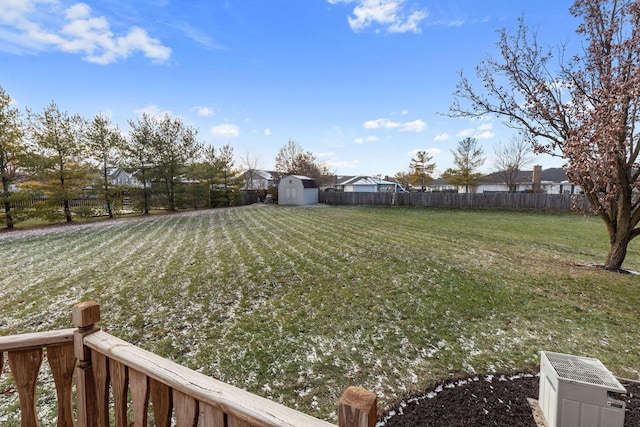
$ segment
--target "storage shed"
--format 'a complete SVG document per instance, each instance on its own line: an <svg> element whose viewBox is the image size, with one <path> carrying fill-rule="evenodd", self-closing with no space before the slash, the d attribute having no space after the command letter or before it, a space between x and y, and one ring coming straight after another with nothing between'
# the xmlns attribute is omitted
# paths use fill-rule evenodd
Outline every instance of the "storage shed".
<svg viewBox="0 0 640 427"><path fill-rule="evenodd" d="M281 179L278 188L278 203L281 205L301 205L318 204L318 186L316 180L305 176L295 175L291 175Z"/></svg>

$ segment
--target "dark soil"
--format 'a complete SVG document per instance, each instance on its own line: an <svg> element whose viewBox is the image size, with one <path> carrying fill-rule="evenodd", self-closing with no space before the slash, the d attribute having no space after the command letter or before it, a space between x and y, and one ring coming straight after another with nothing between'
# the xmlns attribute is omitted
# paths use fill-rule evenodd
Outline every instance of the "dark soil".
<svg viewBox="0 0 640 427"><path fill-rule="evenodd" d="M422 394L405 399L393 409L386 412L378 421L378 426L395 427L416 427L439 426L455 427L460 426L526 426L537 427L528 398L538 399L539 376L530 374L480 376L468 379L449 380L439 384L435 384ZM626 383L621 381L628 393L619 399L626 401L626 408L624 426L635 427L640 426L640 383Z"/></svg>

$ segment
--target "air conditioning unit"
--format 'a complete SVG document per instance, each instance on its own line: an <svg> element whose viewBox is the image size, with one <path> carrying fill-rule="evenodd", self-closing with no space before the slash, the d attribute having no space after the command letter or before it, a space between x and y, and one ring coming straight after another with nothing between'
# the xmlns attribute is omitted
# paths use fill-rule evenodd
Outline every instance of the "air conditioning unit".
<svg viewBox="0 0 640 427"><path fill-rule="evenodd" d="M626 390L604 365L597 359L543 351L541 357L539 395L539 406L549 427L623 427L626 406L625 402L619 399L620 394L627 394Z"/></svg>

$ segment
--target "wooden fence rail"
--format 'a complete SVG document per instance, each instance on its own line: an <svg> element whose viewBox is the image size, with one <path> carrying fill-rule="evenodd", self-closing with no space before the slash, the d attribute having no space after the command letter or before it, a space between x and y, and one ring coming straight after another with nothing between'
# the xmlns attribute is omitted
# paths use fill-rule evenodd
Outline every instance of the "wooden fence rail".
<svg viewBox="0 0 640 427"><path fill-rule="evenodd" d="M173 423L178 427L329 427L334 425L206 376L137 347L100 330L96 325L100 318L99 305L93 301L74 305L72 316L76 329L0 337L0 375L4 364L4 352L8 354L9 366L19 395L21 427L37 427L36 387L45 348L54 380L57 397L57 425L61 427L75 427L72 396L76 398L77 427L126 427L131 426L146 427L150 419L159 427L169 427ZM374 427L376 422L376 395L359 387L348 387L338 402L339 427ZM72 389L75 369L75 394Z"/></svg>
<svg viewBox="0 0 640 427"><path fill-rule="evenodd" d="M508 193L504 192L490 193L448 193L444 192L422 193L395 193L373 192L347 192L321 191L319 195L319 202L334 205L364 205L387 206L406 206L444 208L500 209L509 210L567 211L575 209L582 211L588 210L588 203L583 195L534 193Z"/></svg>

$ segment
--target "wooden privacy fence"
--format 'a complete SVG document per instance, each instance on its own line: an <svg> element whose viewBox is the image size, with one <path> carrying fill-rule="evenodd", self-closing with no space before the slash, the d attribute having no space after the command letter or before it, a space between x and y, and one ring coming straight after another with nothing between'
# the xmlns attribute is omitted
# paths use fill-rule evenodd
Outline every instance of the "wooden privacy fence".
<svg viewBox="0 0 640 427"><path fill-rule="evenodd" d="M57 400L57 426L62 427L106 427L114 425L118 427L146 427L152 418L156 426L201 427L331 427L331 424L206 376L137 347L100 330L96 325L100 317L99 305L93 301L74 305L72 316L76 329L71 329L0 337L0 374L4 363L4 352L8 353L9 366L19 395L21 427L37 427L36 387L45 349L55 385ZM348 387L338 402L339 427L374 427L376 422L376 395L359 387ZM72 388L75 371L75 393ZM73 398L75 394L75 412Z"/></svg>
<svg viewBox="0 0 640 427"><path fill-rule="evenodd" d="M320 191L319 196L319 203L334 205L364 205L387 206L404 206L446 208L494 209L515 210L568 211L575 209L582 211L590 210L588 204L583 195L536 193L509 193L505 192L487 193L452 193L442 192L420 193L353 192Z"/></svg>

